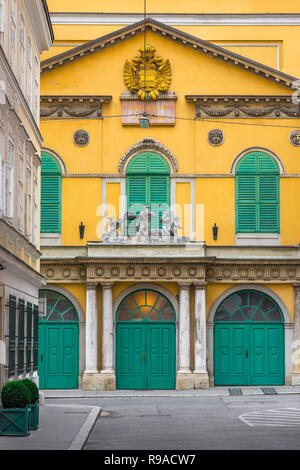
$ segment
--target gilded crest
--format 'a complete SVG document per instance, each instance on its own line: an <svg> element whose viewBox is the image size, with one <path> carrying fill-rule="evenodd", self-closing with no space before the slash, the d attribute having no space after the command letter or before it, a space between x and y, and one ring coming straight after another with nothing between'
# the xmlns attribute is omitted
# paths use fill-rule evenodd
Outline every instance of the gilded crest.
<svg viewBox="0 0 300 470"><path fill-rule="evenodd" d="M132 93L137 93L141 100L156 100L160 93L165 93L169 88L171 81L171 66L169 60L164 61L163 58L155 55L156 49L152 46L148 44L139 49L140 57L136 56L131 61L127 60L124 66L124 80L127 87Z"/></svg>

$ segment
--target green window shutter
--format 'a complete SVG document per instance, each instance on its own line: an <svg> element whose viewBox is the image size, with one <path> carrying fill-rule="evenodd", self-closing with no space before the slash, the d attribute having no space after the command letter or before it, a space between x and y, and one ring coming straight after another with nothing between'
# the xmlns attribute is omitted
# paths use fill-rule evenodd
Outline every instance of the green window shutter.
<svg viewBox="0 0 300 470"><path fill-rule="evenodd" d="M160 221L163 213L169 210L169 177L163 176L150 176L149 187L150 187L149 202L150 207L152 212L154 212L157 216L157 218L151 218L151 228L161 228L162 225Z"/></svg>
<svg viewBox="0 0 300 470"><path fill-rule="evenodd" d="M257 206L257 181L255 175L247 175L243 174L237 176L236 186L237 188L237 206L236 210L237 224L237 231L247 233L256 232L257 230L258 207Z"/></svg>
<svg viewBox="0 0 300 470"><path fill-rule="evenodd" d="M147 202L147 178L144 176L131 176L127 178L127 194L128 216L137 216L143 209ZM133 237L136 233L136 221L128 219L128 235Z"/></svg>
<svg viewBox="0 0 300 470"><path fill-rule="evenodd" d="M19 299L19 308L18 329L18 374L20 374L24 373L24 362L25 342L24 334L25 320L25 304L23 300Z"/></svg>
<svg viewBox="0 0 300 470"><path fill-rule="evenodd" d="M8 360L8 376L11 377L15 374L15 365L16 343L16 297L9 295L9 331Z"/></svg>
<svg viewBox="0 0 300 470"><path fill-rule="evenodd" d="M42 153L41 185L41 232L46 233L61 233L61 169L59 164L55 158L48 154Z"/></svg>
<svg viewBox="0 0 300 470"><path fill-rule="evenodd" d="M38 305L34 305L33 314L33 371L37 371L38 367L38 318L39 310Z"/></svg>
<svg viewBox="0 0 300 470"><path fill-rule="evenodd" d="M27 327L26 338L27 338L26 345L26 372L31 372L31 368L32 342L32 305L31 303L27 303L27 319L26 323Z"/></svg>
<svg viewBox="0 0 300 470"><path fill-rule="evenodd" d="M252 152L244 157L239 163L237 167L236 184L236 229L237 233L249 233L253 232L260 233L279 233L279 173L278 166L275 160L268 155L261 152Z"/></svg>

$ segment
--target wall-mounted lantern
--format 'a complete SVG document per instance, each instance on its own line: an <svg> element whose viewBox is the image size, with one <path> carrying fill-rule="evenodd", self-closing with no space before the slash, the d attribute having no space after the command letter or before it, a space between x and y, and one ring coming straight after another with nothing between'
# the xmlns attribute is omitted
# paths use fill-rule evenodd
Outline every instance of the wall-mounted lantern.
<svg viewBox="0 0 300 470"><path fill-rule="evenodd" d="M141 129L142 128L149 128L149 120L148 115L145 111L143 114L142 112L142 116L139 120Z"/></svg>
<svg viewBox="0 0 300 470"><path fill-rule="evenodd" d="M218 226L216 224L216 222L212 228L213 234L213 239L216 240L217 240L218 236Z"/></svg>
<svg viewBox="0 0 300 470"><path fill-rule="evenodd" d="M82 221L81 224L79 226L80 239L83 239L84 237L85 225L83 225Z"/></svg>

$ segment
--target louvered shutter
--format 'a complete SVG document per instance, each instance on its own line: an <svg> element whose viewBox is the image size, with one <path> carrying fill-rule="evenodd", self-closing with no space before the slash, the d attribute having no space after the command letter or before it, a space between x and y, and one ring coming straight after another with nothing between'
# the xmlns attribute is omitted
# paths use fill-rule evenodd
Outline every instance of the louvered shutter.
<svg viewBox="0 0 300 470"><path fill-rule="evenodd" d="M9 331L8 360L8 376L10 377L15 374L15 365L16 343L16 298L10 294L9 299Z"/></svg>
<svg viewBox="0 0 300 470"><path fill-rule="evenodd" d="M27 303L27 319L26 323L27 327L26 338L27 338L26 345L26 372L31 372L31 366L32 358L31 360L32 352L32 305L31 303Z"/></svg>
<svg viewBox="0 0 300 470"><path fill-rule="evenodd" d="M59 165L55 158L50 155L42 153L41 185L41 232L46 233L61 233L61 170Z"/></svg>
<svg viewBox="0 0 300 470"><path fill-rule="evenodd" d="M33 371L37 371L38 367L38 319L39 309L38 305L34 305L33 314Z"/></svg>
<svg viewBox="0 0 300 470"><path fill-rule="evenodd" d="M268 232L270 233L279 232L279 199L278 176L276 175L272 175L268 176L259 176L259 226L260 232Z"/></svg>
<svg viewBox="0 0 300 470"><path fill-rule="evenodd" d="M128 208L128 235L133 237L136 233L136 224L135 220L131 220L129 216L137 216L144 208L147 202L147 178L144 176L131 176L127 178L127 186Z"/></svg>
<svg viewBox="0 0 300 470"><path fill-rule="evenodd" d="M25 305L24 301L20 299L19 302L19 308L18 329L18 374L22 374L24 371L24 363L25 341L24 335L25 319Z"/></svg>
<svg viewBox="0 0 300 470"><path fill-rule="evenodd" d="M237 211L236 215L237 219L237 232L257 232L257 219L258 215L256 183L256 175L237 175Z"/></svg>
<svg viewBox="0 0 300 470"><path fill-rule="evenodd" d="M247 233L255 232L260 233L274 233L279 232L279 171L276 161L268 155L261 152L251 152L242 159L237 167L236 186L236 231Z"/></svg>
<svg viewBox="0 0 300 470"><path fill-rule="evenodd" d="M160 221L162 216L165 211L169 210L169 178L165 176L150 176L149 180L150 192L149 198L150 196L149 204L152 212L153 212L158 216L151 219L151 228L161 228L162 225Z"/></svg>

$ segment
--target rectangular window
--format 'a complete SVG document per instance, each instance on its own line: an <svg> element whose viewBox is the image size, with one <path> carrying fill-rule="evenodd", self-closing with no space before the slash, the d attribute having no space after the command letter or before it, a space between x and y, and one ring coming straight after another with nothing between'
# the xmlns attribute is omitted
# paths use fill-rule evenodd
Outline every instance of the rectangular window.
<svg viewBox="0 0 300 470"><path fill-rule="evenodd" d="M23 231L24 229L23 224L24 226L24 163L23 152L22 148L19 147L18 152L18 176L17 203L17 224L18 230Z"/></svg>
<svg viewBox="0 0 300 470"><path fill-rule="evenodd" d="M34 56L34 80L33 84L34 88L33 93L33 97L34 101L33 106L33 114L37 123L39 122L39 112L40 92L39 90L40 86L40 70L38 57Z"/></svg>
<svg viewBox="0 0 300 470"><path fill-rule="evenodd" d="M8 146L6 160L3 170L4 170L4 176L3 174L4 182L3 186L4 188L4 214L6 217L13 218L13 197L14 169L14 146L11 140L8 141Z"/></svg>
<svg viewBox="0 0 300 470"><path fill-rule="evenodd" d="M19 9L19 34L18 55L18 78L19 84L23 92L24 92L24 88L25 74L24 72L25 68L25 26L23 17L21 12Z"/></svg>
<svg viewBox="0 0 300 470"><path fill-rule="evenodd" d="M26 332L26 371L27 373L31 372L32 358L32 305L31 303L27 303L27 311Z"/></svg>
<svg viewBox="0 0 300 470"><path fill-rule="evenodd" d="M32 185L31 156L27 153L26 160L26 185L25 206L25 215L26 233L27 237L32 235Z"/></svg>
<svg viewBox="0 0 300 470"><path fill-rule="evenodd" d="M32 241L35 246L37 241L38 224L38 220L37 215L38 217L38 168L35 164L34 166L33 185L33 228Z"/></svg>
<svg viewBox="0 0 300 470"><path fill-rule="evenodd" d="M9 322L8 355L8 376L11 377L15 374L15 365L16 343L16 297L9 295Z"/></svg>
<svg viewBox="0 0 300 470"><path fill-rule="evenodd" d="M9 60L9 64L15 72L16 58L16 0L9 0L8 5L9 3L9 17L8 22L9 20L8 31L8 48L7 55Z"/></svg>
<svg viewBox="0 0 300 470"><path fill-rule="evenodd" d="M24 373L24 363L25 343L25 337L24 333L25 325L25 305L24 301L20 299L19 302L18 324L18 374L20 374Z"/></svg>
<svg viewBox="0 0 300 470"><path fill-rule="evenodd" d="M27 81L26 92L26 98L29 106L32 110L32 83L33 79L32 74L32 49L31 40L29 36L27 36L27 46L26 67L26 77Z"/></svg>

